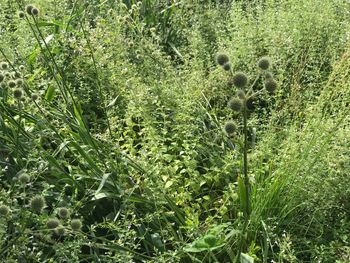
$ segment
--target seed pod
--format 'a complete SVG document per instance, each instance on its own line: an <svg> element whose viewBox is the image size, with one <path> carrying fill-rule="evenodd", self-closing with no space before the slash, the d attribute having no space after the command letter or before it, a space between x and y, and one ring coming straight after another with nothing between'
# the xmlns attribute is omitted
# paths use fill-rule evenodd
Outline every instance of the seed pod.
<svg viewBox="0 0 350 263"><path fill-rule="evenodd" d="M32 9L35 8L31 5L27 5L26 7L26 11L28 15L32 15Z"/></svg>
<svg viewBox="0 0 350 263"><path fill-rule="evenodd" d="M217 64L221 66L223 66L227 63L229 62L229 58L226 54L222 53L218 53L220 54L217 54L216 59Z"/></svg>
<svg viewBox="0 0 350 263"><path fill-rule="evenodd" d="M46 205L45 203L45 199L41 196L37 195L33 197L30 201L30 206L32 210L38 213L42 213L41 212L45 206Z"/></svg>
<svg viewBox="0 0 350 263"><path fill-rule="evenodd" d="M57 218L51 218L47 220L46 224L47 228L52 229L54 229L59 226L60 222Z"/></svg>
<svg viewBox="0 0 350 263"><path fill-rule="evenodd" d="M70 223L72 230L77 231L81 229L82 225L82 223L80 219L72 219Z"/></svg>
<svg viewBox="0 0 350 263"><path fill-rule="evenodd" d="M30 177L29 175L24 173L25 174L21 174L18 178L18 179L20 182L21 183L25 185L26 184L30 181Z"/></svg>
<svg viewBox="0 0 350 263"><path fill-rule="evenodd" d="M68 218L70 214L68 209L64 207L61 207L58 212L59 216L64 219Z"/></svg>
<svg viewBox="0 0 350 263"><path fill-rule="evenodd" d="M234 111L238 112L239 111L242 109L243 103L242 105L242 100L238 98L233 98L229 101L228 106L228 107Z"/></svg>
<svg viewBox="0 0 350 263"><path fill-rule="evenodd" d="M260 69L263 70L267 70L270 66L270 59L267 57L262 57L258 62L257 64Z"/></svg>
<svg viewBox="0 0 350 263"><path fill-rule="evenodd" d="M222 66L225 71L229 71L231 68L231 64L232 63L228 62L226 63Z"/></svg>
<svg viewBox="0 0 350 263"><path fill-rule="evenodd" d="M13 93L14 97L14 98L18 99L22 99L21 98L23 94L21 89L15 89Z"/></svg>
<svg viewBox="0 0 350 263"><path fill-rule="evenodd" d="M271 94L273 94L277 88L277 82L273 79L267 79L265 83L265 89Z"/></svg>
<svg viewBox="0 0 350 263"><path fill-rule="evenodd" d="M233 134L236 130L237 129L235 123L232 121L228 121L225 125L225 131L229 136L233 135Z"/></svg>
<svg viewBox="0 0 350 263"><path fill-rule="evenodd" d="M247 85L248 81L248 79L245 73L241 72L236 72L233 77L233 82L234 86L238 87L239 88L243 88Z"/></svg>

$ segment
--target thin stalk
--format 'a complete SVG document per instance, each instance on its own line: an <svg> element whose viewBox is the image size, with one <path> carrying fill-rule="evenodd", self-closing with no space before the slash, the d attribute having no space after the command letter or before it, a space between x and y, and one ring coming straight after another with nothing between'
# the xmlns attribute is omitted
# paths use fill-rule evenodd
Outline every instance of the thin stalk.
<svg viewBox="0 0 350 263"><path fill-rule="evenodd" d="M247 133L248 135L247 124L247 116L246 99L244 100L243 115L243 125L244 139L243 158L243 165L244 181L246 193L246 209L245 214L246 220L249 220L250 212L250 200L249 196L250 192L249 182L248 171L248 160L247 156L248 150L248 138Z"/></svg>

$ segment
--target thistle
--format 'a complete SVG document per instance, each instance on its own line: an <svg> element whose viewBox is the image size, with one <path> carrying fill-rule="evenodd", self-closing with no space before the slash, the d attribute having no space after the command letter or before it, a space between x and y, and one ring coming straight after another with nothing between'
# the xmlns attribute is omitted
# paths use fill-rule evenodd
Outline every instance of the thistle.
<svg viewBox="0 0 350 263"><path fill-rule="evenodd" d="M15 99L21 99L21 98L23 94L21 89L15 89L13 93Z"/></svg>
<svg viewBox="0 0 350 263"><path fill-rule="evenodd" d="M239 98L232 98L228 103L228 107L232 110L236 112L242 111L241 110L243 106L242 100Z"/></svg>
<svg viewBox="0 0 350 263"><path fill-rule="evenodd" d="M31 5L27 5L26 7L26 11L28 15L32 15L32 11L34 7Z"/></svg>
<svg viewBox="0 0 350 263"><path fill-rule="evenodd" d="M225 127L225 131L229 137L230 136L233 135L237 128L236 127L235 123L232 121L230 121L226 123L224 129Z"/></svg>
<svg viewBox="0 0 350 263"><path fill-rule="evenodd" d="M223 66L227 63L229 62L229 58L226 54L222 53L220 53L216 55L216 62L218 65Z"/></svg>
<svg viewBox="0 0 350 263"><path fill-rule="evenodd" d="M80 219L73 219L72 221L71 219L70 225L73 231L77 231L81 229L82 225L82 223Z"/></svg>
<svg viewBox="0 0 350 263"><path fill-rule="evenodd" d="M38 195L36 196L34 196L30 201L30 206L33 211L39 213L41 213L46 204L45 201L45 200L42 196Z"/></svg>
<svg viewBox="0 0 350 263"><path fill-rule="evenodd" d="M60 217L64 219L68 218L70 214L68 209L64 207L60 207L62 208L59 208L58 213Z"/></svg>
<svg viewBox="0 0 350 263"><path fill-rule="evenodd" d="M1 65L1 69L6 70L7 70L9 66L8 63L4 62L1 62L0 67Z"/></svg>
<svg viewBox="0 0 350 263"><path fill-rule="evenodd" d="M56 218L51 218L47 220L46 224L47 228L52 229L54 229L60 225L60 221Z"/></svg>
<svg viewBox="0 0 350 263"><path fill-rule="evenodd" d="M0 216L4 216L3 217L7 216L10 212L10 211L9 207L5 205L1 205L0 208Z"/></svg>
<svg viewBox="0 0 350 263"><path fill-rule="evenodd" d="M23 18L25 17L25 13L23 11L19 11L18 13L18 17L22 19Z"/></svg>
<svg viewBox="0 0 350 263"><path fill-rule="evenodd" d="M18 179L21 184L25 185L30 181L30 177L29 175L24 173L25 174L21 174L18 178Z"/></svg>
<svg viewBox="0 0 350 263"><path fill-rule="evenodd" d="M236 72L233 76L233 85L238 88L243 88L247 85L248 81L248 78L245 73L241 72Z"/></svg>
<svg viewBox="0 0 350 263"><path fill-rule="evenodd" d="M55 233L59 236L64 236L66 232L66 230L64 226L60 225L55 228Z"/></svg>
<svg viewBox="0 0 350 263"><path fill-rule="evenodd" d="M267 57L263 57L260 59L259 60L257 64L259 69L260 68L261 70L265 70L269 69L270 65L270 59Z"/></svg>

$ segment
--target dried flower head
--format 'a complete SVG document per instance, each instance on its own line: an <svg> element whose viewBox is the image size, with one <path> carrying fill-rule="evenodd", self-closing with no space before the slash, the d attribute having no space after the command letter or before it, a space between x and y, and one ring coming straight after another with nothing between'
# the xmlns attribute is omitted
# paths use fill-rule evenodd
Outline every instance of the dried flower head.
<svg viewBox="0 0 350 263"><path fill-rule="evenodd" d="M8 215L10 212L10 211L9 207L5 205L1 205L0 208L0 216L4 216L4 217Z"/></svg>
<svg viewBox="0 0 350 263"><path fill-rule="evenodd" d="M270 66L270 59L267 57L263 57L261 58L260 58L257 64L260 69L263 70L267 70Z"/></svg>
<svg viewBox="0 0 350 263"><path fill-rule="evenodd" d="M43 209L45 206L46 205L45 200L42 196L38 195L34 196L30 201L30 206L32 210L38 213L40 213Z"/></svg>
<svg viewBox="0 0 350 263"><path fill-rule="evenodd" d="M1 65L1 69L6 70L7 70L9 66L7 62L1 62L0 67Z"/></svg>
<svg viewBox="0 0 350 263"><path fill-rule="evenodd" d="M61 207L60 209L59 207L58 213L60 217L64 219L68 218L70 214L68 209L65 207Z"/></svg>
<svg viewBox="0 0 350 263"><path fill-rule="evenodd" d="M64 226L60 225L55 228L55 233L59 236L64 236L66 232L66 230Z"/></svg>
<svg viewBox="0 0 350 263"><path fill-rule="evenodd" d="M235 123L232 121L228 121L225 125L225 131L229 136L233 135L233 134L236 130L237 129Z"/></svg>
<svg viewBox="0 0 350 263"><path fill-rule="evenodd" d="M270 94L274 93L277 88L277 82L273 79L267 79L265 82L265 88Z"/></svg>
<svg viewBox="0 0 350 263"><path fill-rule="evenodd" d="M32 15L34 16L38 16L39 14L39 9L35 7L34 7L31 12Z"/></svg>
<svg viewBox="0 0 350 263"><path fill-rule="evenodd" d="M26 184L30 181L30 176L28 174L25 173L21 174L18 178L19 182L25 185Z"/></svg>
<svg viewBox="0 0 350 263"><path fill-rule="evenodd" d="M238 98L232 98L228 103L228 107L232 110L237 112L241 110L243 105L242 100Z"/></svg>
<svg viewBox="0 0 350 263"><path fill-rule="evenodd" d="M216 55L216 61L218 65L223 66L227 63L229 62L229 58L226 54L222 53L220 53Z"/></svg>
<svg viewBox="0 0 350 263"><path fill-rule="evenodd" d="M233 77L233 82L234 86L238 87L239 88L243 88L247 85L248 81L248 79L245 73L241 72L236 72Z"/></svg>
<svg viewBox="0 0 350 263"><path fill-rule="evenodd" d="M72 219L70 223L72 230L77 231L81 229L82 225L82 223L80 219Z"/></svg>
<svg viewBox="0 0 350 263"><path fill-rule="evenodd" d="M228 62L226 63L222 66L225 71L230 71L231 69L231 64L232 63Z"/></svg>
<svg viewBox="0 0 350 263"><path fill-rule="evenodd" d="M22 99L21 98L23 94L21 89L15 89L13 93L14 97L14 98L18 99Z"/></svg>
<svg viewBox="0 0 350 263"><path fill-rule="evenodd" d="M60 225L60 221L56 218L51 218L47 220L46 223L47 228L52 229L54 229Z"/></svg>
<svg viewBox="0 0 350 263"><path fill-rule="evenodd" d="M14 80L10 80L8 81L8 85L11 89L12 88L16 87L16 82Z"/></svg>
<svg viewBox="0 0 350 263"><path fill-rule="evenodd" d="M27 5L26 7L26 11L28 15L32 15L32 9L35 8L31 5Z"/></svg>
<svg viewBox="0 0 350 263"><path fill-rule="evenodd" d="M19 11L18 14L19 19L20 18L24 18L25 17L25 13L23 11Z"/></svg>

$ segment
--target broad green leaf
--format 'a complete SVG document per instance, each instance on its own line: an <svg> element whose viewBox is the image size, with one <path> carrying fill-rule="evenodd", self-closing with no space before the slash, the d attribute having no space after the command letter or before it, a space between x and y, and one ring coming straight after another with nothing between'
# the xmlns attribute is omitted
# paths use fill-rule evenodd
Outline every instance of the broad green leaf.
<svg viewBox="0 0 350 263"><path fill-rule="evenodd" d="M45 99L50 102L52 101L55 94L55 88L52 86L48 86L48 87L45 94Z"/></svg>

